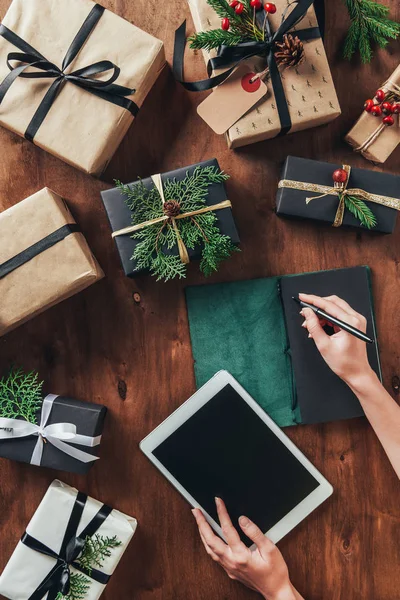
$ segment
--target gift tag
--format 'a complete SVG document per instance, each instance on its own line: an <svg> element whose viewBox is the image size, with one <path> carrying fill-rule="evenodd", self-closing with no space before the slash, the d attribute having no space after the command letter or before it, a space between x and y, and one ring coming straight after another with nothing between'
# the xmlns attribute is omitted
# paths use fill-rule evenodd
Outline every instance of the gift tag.
<svg viewBox="0 0 400 600"><path fill-rule="evenodd" d="M268 88L260 79L254 79L255 73L251 71L249 67L245 65L240 65L232 75L211 94L197 107L197 111L200 117L218 134L223 134L258 102L261 98L267 94Z"/></svg>

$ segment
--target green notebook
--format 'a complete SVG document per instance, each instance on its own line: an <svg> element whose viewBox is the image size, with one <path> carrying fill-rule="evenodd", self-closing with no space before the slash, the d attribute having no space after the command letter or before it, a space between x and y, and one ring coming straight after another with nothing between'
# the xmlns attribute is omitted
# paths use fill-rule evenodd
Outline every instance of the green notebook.
<svg viewBox="0 0 400 600"><path fill-rule="evenodd" d="M280 426L331 421L364 415L360 404L347 385L331 371L321 357L312 340L308 339L306 331L300 326L303 320L299 313L299 307L291 298L301 292L312 293L323 296L335 294L343 298L356 310L367 318L367 333L376 341L376 331L370 281L369 267L356 267L351 268L260 279L190 287L186 288L186 296L197 387L201 386L222 368L229 371L245 388L273 419ZM368 345L368 355L372 367L381 379L377 342Z"/></svg>

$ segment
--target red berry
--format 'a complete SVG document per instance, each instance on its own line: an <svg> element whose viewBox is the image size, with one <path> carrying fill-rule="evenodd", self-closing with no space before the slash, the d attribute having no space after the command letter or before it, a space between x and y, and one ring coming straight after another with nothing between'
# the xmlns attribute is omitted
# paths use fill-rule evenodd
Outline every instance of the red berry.
<svg viewBox="0 0 400 600"><path fill-rule="evenodd" d="M240 15L243 12L244 8L244 4L240 2L239 1L235 8L235 10L236 14Z"/></svg>
<svg viewBox="0 0 400 600"><path fill-rule="evenodd" d="M221 26L222 30L226 31L229 30L230 24L229 18L225 17L226 18L223 18L221 22Z"/></svg>
<svg viewBox="0 0 400 600"><path fill-rule="evenodd" d="M388 126L392 126L394 123L394 118L390 115L388 115L383 118L383 123Z"/></svg>
<svg viewBox="0 0 400 600"><path fill-rule="evenodd" d="M369 99L365 101L364 106L364 110L367 112L371 112L372 109L374 105L374 103L372 99Z"/></svg>
<svg viewBox="0 0 400 600"><path fill-rule="evenodd" d="M382 103L381 108L382 108L382 112L387 115L391 114L393 111L393 107L392 103L386 101Z"/></svg>
<svg viewBox="0 0 400 600"><path fill-rule="evenodd" d="M375 95L375 96L379 102L382 102L385 98L386 94L383 89L378 89Z"/></svg>
<svg viewBox="0 0 400 600"><path fill-rule="evenodd" d="M250 6L258 10L262 7L262 3L261 0L250 0Z"/></svg>
<svg viewBox="0 0 400 600"><path fill-rule="evenodd" d="M333 181L337 183L344 183L346 182L348 177L347 172L343 169L338 169L333 172L332 177Z"/></svg>
<svg viewBox="0 0 400 600"><path fill-rule="evenodd" d="M272 14L276 13L276 5L268 2L264 4L264 9L267 13Z"/></svg>
<svg viewBox="0 0 400 600"><path fill-rule="evenodd" d="M394 104L393 103L392 112L395 114L400 114L400 104L398 103Z"/></svg>
<svg viewBox="0 0 400 600"><path fill-rule="evenodd" d="M231 8L235 8L239 3L239 0L232 0L229 4L229 5Z"/></svg>
<svg viewBox="0 0 400 600"><path fill-rule="evenodd" d="M375 106L371 109L371 114L374 116L380 116L382 115L382 111L381 106L377 105L373 105Z"/></svg>

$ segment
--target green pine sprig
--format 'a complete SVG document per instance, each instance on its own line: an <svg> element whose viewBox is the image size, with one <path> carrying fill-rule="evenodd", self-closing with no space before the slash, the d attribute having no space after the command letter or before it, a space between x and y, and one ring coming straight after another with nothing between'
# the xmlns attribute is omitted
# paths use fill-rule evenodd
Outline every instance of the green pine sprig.
<svg viewBox="0 0 400 600"><path fill-rule="evenodd" d="M203 31L193 35L189 39L191 49L203 49L209 51L213 49L216 49L222 45L229 46L234 46L243 41L243 37L241 33L230 31L225 31L221 29L219 30L213 30Z"/></svg>
<svg viewBox="0 0 400 600"><path fill-rule="evenodd" d="M135 270L147 269L159 280L167 281L176 277L182 278L186 276L186 265L182 263L178 255L165 253L165 249L170 250L176 247L177 241L175 230L169 220L147 226L133 233L132 238L138 241L132 257L136 264ZM211 211L206 213L176 220L178 231L186 248L193 249L198 246L202 246L202 258L200 264L201 271L207 276L218 269L219 263L237 249L228 236L221 234L217 224L217 216ZM230 177L214 166L201 167L197 166L191 175L187 172L184 180L168 179L163 184L165 200L178 200L182 214L205 207L209 188L213 184L222 183ZM141 181L132 186L116 181L117 185L126 198L127 204L132 213L132 224L134 225L163 216L163 205L158 190L154 187L147 189Z"/></svg>
<svg viewBox="0 0 400 600"><path fill-rule="evenodd" d="M84 574L78 573L73 573L70 577L70 589L69 594L65 596L59 591L56 597L56 600L85 600L85 599L90 588L90 581Z"/></svg>
<svg viewBox="0 0 400 600"><path fill-rule="evenodd" d="M12 368L9 373L0 380L0 417L15 419L22 418L29 422L36 424L37 420L36 416L42 405L42 393L43 381L38 380L39 377L37 372L33 371L26 373L20 368Z"/></svg>
<svg viewBox="0 0 400 600"><path fill-rule="evenodd" d="M345 198L345 205L348 210L359 220L361 225L362 225L368 229L372 229L377 225L377 221L375 216L371 209L366 205L364 201L354 196L346 195Z"/></svg>
<svg viewBox="0 0 400 600"><path fill-rule="evenodd" d="M371 61L373 54L372 46L375 44L381 48L385 48L390 39L397 39L400 35L400 23L389 18L389 7L381 4L373 0L344 0L348 10L351 21L344 47L344 58L350 60L356 52L359 52L362 62L367 63Z"/></svg>

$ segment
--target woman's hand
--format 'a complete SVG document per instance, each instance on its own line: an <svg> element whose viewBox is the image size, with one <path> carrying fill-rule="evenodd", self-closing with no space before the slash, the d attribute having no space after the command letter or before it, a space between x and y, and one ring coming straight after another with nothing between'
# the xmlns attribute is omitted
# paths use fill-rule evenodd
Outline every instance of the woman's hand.
<svg viewBox="0 0 400 600"><path fill-rule="evenodd" d="M291 584L287 567L282 555L278 549L262 532L257 526L244 516L240 517L239 524L244 533L256 544L256 549L252 551L246 547L240 539L239 534L233 526L224 503L221 499L216 498L216 505L222 531L227 543L225 543L215 535L199 508L192 511L197 523L202 541L208 554L219 564L223 567L230 578L239 581L248 587L260 593L268 600L302 600L302 598Z"/></svg>
<svg viewBox="0 0 400 600"><path fill-rule="evenodd" d="M357 387L358 383L373 375L367 356L366 343L350 334L336 327L335 332L332 336L326 334L318 317L311 309L304 308L301 312L305 319L303 326L309 331L309 337L312 337L317 347L328 366L351 387ZM305 294L299 294L300 299L321 309L335 317L366 333L366 318L353 310L349 304L336 296L331 296L323 298L317 296Z"/></svg>

